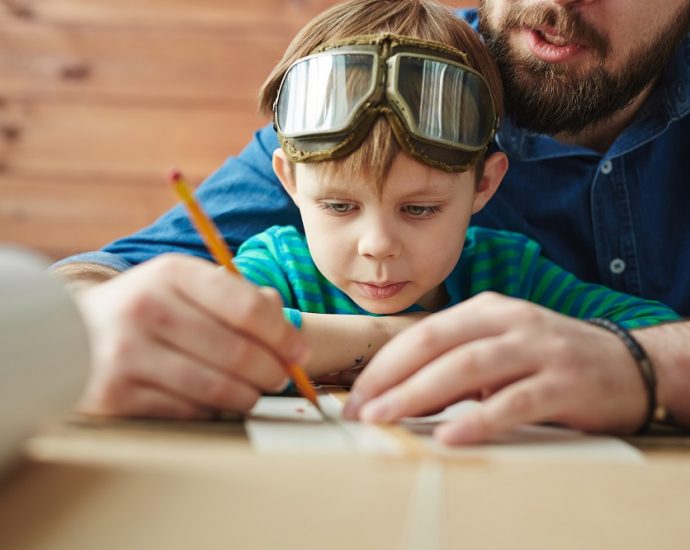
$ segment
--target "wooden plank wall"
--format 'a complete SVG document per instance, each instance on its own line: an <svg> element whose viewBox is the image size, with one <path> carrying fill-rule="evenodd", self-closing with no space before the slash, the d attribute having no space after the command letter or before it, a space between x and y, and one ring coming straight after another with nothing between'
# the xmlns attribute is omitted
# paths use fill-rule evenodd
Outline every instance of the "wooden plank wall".
<svg viewBox="0 0 690 550"><path fill-rule="evenodd" d="M0 242L24 245L56 258L102 246L151 222L174 202L162 179L169 166L181 166L194 183L198 183L230 155L237 154L264 121L257 115L256 96L259 86L298 29L315 14L337 2L329 0L0 0ZM447 2L453 6L476 5L476 0Z"/></svg>

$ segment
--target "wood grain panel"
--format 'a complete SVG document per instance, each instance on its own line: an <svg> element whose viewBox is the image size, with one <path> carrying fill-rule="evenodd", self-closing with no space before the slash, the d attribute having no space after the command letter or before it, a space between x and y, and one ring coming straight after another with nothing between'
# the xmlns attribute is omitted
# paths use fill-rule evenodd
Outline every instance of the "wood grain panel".
<svg viewBox="0 0 690 550"><path fill-rule="evenodd" d="M44 177L55 175L59 177L96 178L112 175L118 179L130 177L154 177L173 165L178 165L192 176L201 177L219 166L228 155L238 153L251 137L250 131L263 123L253 111L253 105L248 105L243 109L231 110L208 107L180 108L145 106L86 104L69 104L44 101L23 104L14 118L18 134L14 139L6 156L4 170L10 174Z"/></svg>
<svg viewBox="0 0 690 550"><path fill-rule="evenodd" d="M91 0L87 2L53 0L49 2L26 2L39 10L55 10L66 13L63 19L72 20L79 13L85 20L79 25L37 23L34 19L11 18L0 19L0 97L56 97L79 100L90 99L144 101L148 99L224 103L256 97L258 88L282 54L295 31L283 25L278 32L265 32L258 21L248 22L248 14L259 16L271 13L269 20L281 20L281 8L270 12L270 8L282 7L282 11L290 11L291 2L251 2L251 9L241 2L222 2L223 9L207 1L207 9L217 8L215 25L221 25L223 13L235 28L209 32L208 26L189 26L175 31L174 36L156 20L147 25L112 24L118 20L116 14L129 13L132 18L141 18L136 9L151 9L154 4L168 17L184 20L181 15L203 12L204 4L166 0L117 4L111 0ZM312 10L333 2L306 2L294 21L298 27ZM107 12L107 7L116 8L116 13ZM107 20L108 25L98 24Z"/></svg>
<svg viewBox="0 0 690 550"><path fill-rule="evenodd" d="M333 0L138 0L4 0L0 5L0 16L7 18L12 17L34 21L75 24L87 22L96 22L105 25L183 26L201 26L208 30L220 27L234 26L248 28L256 32L267 31L289 27L296 30L310 18L338 2ZM451 0L444 3L454 7L476 6L479 0Z"/></svg>
<svg viewBox="0 0 690 550"><path fill-rule="evenodd" d="M60 28L11 21L0 30L0 97L10 98L23 97L74 100L125 101L141 103L151 100L232 106L232 102L241 101L245 104L257 96L259 87L281 56L291 37L286 32L259 39L249 33L209 33L188 30L180 33L172 41L168 32L158 29L119 27L98 28L93 26Z"/></svg>
<svg viewBox="0 0 690 550"><path fill-rule="evenodd" d="M101 25L161 27L202 27L209 31L220 28L238 28L249 29L253 32L272 31L288 26L297 28L316 14L338 2L334 0L253 0L249 1L207 0L4 0L2 9L3 17L23 19L33 21L66 24L96 23Z"/></svg>
<svg viewBox="0 0 690 550"><path fill-rule="evenodd" d="M80 182L58 178L48 179L4 176L0 181L0 241L18 243L43 252L54 259L66 256L77 251L91 250L147 225L176 202L163 176L152 180L105 181L101 178L92 180L85 179Z"/></svg>

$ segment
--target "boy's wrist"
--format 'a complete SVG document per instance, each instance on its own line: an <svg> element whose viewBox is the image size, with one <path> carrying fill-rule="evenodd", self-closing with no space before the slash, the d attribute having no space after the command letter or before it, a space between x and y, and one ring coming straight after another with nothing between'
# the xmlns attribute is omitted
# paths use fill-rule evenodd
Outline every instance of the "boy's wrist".
<svg viewBox="0 0 690 550"><path fill-rule="evenodd" d="M394 337L401 332L428 316L431 313L420 311L419 312L405 313L381 317L373 317L371 318L379 322L379 329L383 330L385 339L386 342Z"/></svg>

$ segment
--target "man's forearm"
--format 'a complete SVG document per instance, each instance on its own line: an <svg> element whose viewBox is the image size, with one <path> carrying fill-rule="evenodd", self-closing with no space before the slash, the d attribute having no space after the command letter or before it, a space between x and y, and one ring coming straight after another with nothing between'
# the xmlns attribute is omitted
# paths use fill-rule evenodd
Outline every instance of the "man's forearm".
<svg viewBox="0 0 690 550"><path fill-rule="evenodd" d="M676 424L685 428L690 428L690 321L683 321L635 331L634 333L649 355L655 367L657 379L657 395L658 403L666 408Z"/></svg>
<svg viewBox="0 0 690 550"><path fill-rule="evenodd" d="M70 291L77 291L106 281L119 274L120 272L112 268L98 264L81 262L73 263L62 265L52 270L51 273L62 280Z"/></svg>

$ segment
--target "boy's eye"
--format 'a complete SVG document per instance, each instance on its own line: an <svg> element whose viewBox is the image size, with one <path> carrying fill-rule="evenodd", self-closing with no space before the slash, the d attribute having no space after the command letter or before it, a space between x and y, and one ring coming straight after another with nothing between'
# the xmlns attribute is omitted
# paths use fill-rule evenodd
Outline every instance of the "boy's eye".
<svg viewBox="0 0 690 550"><path fill-rule="evenodd" d="M403 211L410 216L416 218L425 218L430 217L439 212L442 209L438 206L407 205L402 207Z"/></svg>
<svg viewBox="0 0 690 550"><path fill-rule="evenodd" d="M320 202L320 207L331 213L336 214L344 214L348 213L356 208L356 204L341 202Z"/></svg>

